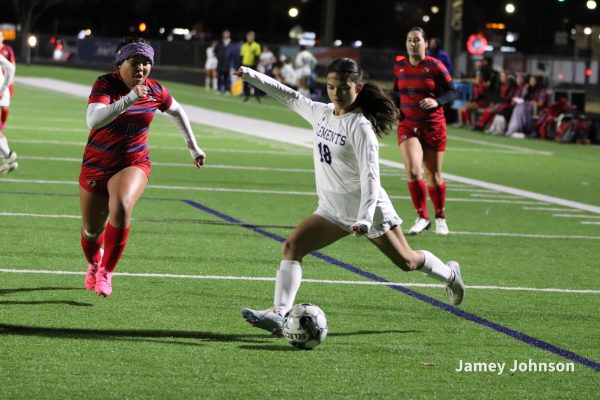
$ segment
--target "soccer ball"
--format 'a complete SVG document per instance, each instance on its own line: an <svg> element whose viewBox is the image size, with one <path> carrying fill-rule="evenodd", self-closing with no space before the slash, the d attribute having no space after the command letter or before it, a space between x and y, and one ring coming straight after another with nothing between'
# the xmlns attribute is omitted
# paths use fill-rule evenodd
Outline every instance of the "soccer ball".
<svg viewBox="0 0 600 400"><path fill-rule="evenodd" d="M312 304L298 304L293 306L291 310L284 316L283 323L283 330L285 338L295 347L301 349L312 349L319 345L326 338L328 330L328 323L326 314L317 306Z"/></svg>

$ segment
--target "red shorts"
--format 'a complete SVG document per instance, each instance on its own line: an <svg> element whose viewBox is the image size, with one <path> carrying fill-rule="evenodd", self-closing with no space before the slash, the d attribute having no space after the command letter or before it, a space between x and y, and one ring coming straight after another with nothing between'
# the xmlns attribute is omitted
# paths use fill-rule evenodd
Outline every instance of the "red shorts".
<svg viewBox="0 0 600 400"><path fill-rule="evenodd" d="M94 171L94 174L91 174L91 171L83 167L79 177L79 184L86 191L99 194L108 194L108 187L107 187L109 180L121 170L115 172L98 176L97 171ZM142 170L149 179L150 176L151 162L147 162L131 165Z"/></svg>
<svg viewBox="0 0 600 400"><path fill-rule="evenodd" d="M423 147L425 146L438 152L444 152L446 148L447 136L446 125L444 124L437 125L434 127L426 127L426 128L410 127L399 123L397 132L398 136L398 144L402 143L408 139L413 138L417 138Z"/></svg>

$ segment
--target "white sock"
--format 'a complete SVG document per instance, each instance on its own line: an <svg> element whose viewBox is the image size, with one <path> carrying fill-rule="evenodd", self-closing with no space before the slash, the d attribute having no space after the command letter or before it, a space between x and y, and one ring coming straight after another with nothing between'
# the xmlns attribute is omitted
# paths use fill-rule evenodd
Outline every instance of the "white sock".
<svg viewBox="0 0 600 400"><path fill-rule="evenodd" d="M8 145L8 142L6 137L2 137L4 138L0 138L0 152L3 154L4 158L8 158L8 157L10 153L10 149Z"/></svg>
<svg viewBox="0 0 600 400"><path fill-rule="evenodd" d="M302 277L302 270L301 263L297 261L286 260L282 260L278 271L276 277L275 294L274 299L275 311L282 315L288 312L292 308L295 298L300 286Z"/></svg>
<svg viewBox="0 0 600 400"><path fill-rule="evenodd" d="M218 89L218 83L217 79L213 79L212 82L212 87L214 91L217 91Z"/></svg>
<svg viewBox="0 0 600 400"><path fill-rule="evenodd" d="M210 88L210 78L206 77L205 78L205 88L208 89Z"/></svg>
<svg viewBox="0 0 600 400"><path fill-rule="evenodd" d="M425 260L421 270L423 273L439 281L445 282L447 284L454 278L454 274L452 270L449 266L445 264L436 256L430 252L426 250L420 250L420 252L424 254Z"/></svg>

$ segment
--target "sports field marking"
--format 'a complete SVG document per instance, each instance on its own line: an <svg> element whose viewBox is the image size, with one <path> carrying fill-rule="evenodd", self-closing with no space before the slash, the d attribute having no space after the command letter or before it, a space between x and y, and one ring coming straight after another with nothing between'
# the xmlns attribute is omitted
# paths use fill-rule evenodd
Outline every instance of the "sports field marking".
<svg viewBox="0 0 600 400"><path fill-rule="evenodd" d="M581 224L586 225L600 225L600 221L580 221Z"/></svg>
<svg viewBox="0 0 600 400"><path fill-rule="evenodd" d="M544 207L523 207L521 208L525 210L540 211L546 211L571 212L580 212L579 210L573 209L560 208Z"/></svg>
<svg viewBox="0 0 600 400"><path fill-rule="evenodd" d="M498 154L524 155L530 156L534 153L514 150L492 149L470 148L466 148L450 146L447 146L446 151L453 152L464 152L475 153ZM552 153L547 154L540 154L546 156L552 155Z"/></svg>
<svg viewBox="0 0 600 400"><path fill-rule="evenodd" d="M113 275L140 278L175 279L204 280L222 280L245 281L262 281L275 282L275 277L224 276L218 275L195 275L181 274L159 273L140 273L114 272ZM303 283L342 285L373 286L395 286L399 285L407 287L432 288L443 288L446 286L439 284L434 284L403 282L387 282L365 281L337 280L307 279L302 279ZM472 285L465 288L476 290L490 290L513 291L538 292L580 294L600 294L600 290L584 289L537 288L521 287L490 286L486 285ZM0 273L31 274L54 275L85 275L86 271L71 271L28 269L20 269L0 268Z"/></svg>
<svg viewBox="0 0 600 400"><path fill-rule="evenodd" d="M372 281L387 283L389 288L405 294L446 312L450 313L458 317L506 335L514 339L559 356L573 361L600 372L600 363L577 354L544 341L507 327L443 302L410 289L402 285L395 285L383 278L375 274L368 272L327 255L317 251L315 251L309 254L316 258ZM237 223L243 222L230 216L191 200L184 200L185 203L203 212L228 222ZM279 242L285 241L285 238L273 233L260 228L246 225L240 225L244 228Z"/></svg>
<svg viewBox="0 0 600 400"><path fill-rule="evenodd" d="M450 142L455 140L484 146L504 149L508 149L516 152L525 153L530 155L535 154L535 155L552 156L555 154L547 151L541 151L525 148L520 146L516 146L497 143L493 143L481 140L466 138L461 137L453 135L448 135L448 141Z"/></svg>
<svg viewBox="0 0 600 400"><path fill-rule="evenodd" d="M600 219L600 216L593 216L582 214L554 214L551 216L561 218L572 218L591 219Z"/></svg>
<svg viewBox="0 0 600 400"><path fill-rule="evenodd" d="M557 235L537 234L515 233L491 232L479 232L451 231L450 235L490 236L495 237L518 237L536 239L555 239L600 240L600 236L570 235ZM182 223L212 224L216 225L235 226L241 225L245 226L264 227L292 229L295 226L266 223L262 224L256 223L235 223L203 220L189 219L149 218L133 217L133 221L160 222L176 221ZM0 217L19 217L42 218L53 218L76 219L80 219L79 215L50 214L7 212L0 212ZM174 198L173 201L180 201Z"/></svg>
<svg viewBox="0 0 600 400"><path fill-rule="evenodd" d="M191 121L199 124L208 125L223 129L225 127L230 130L248 135L309 148L313 147L313 135L311 129L299 128L267 121L238 116L227 113L209 110L194 106L183 104ZM524 190L464 177L444 172L445 179L458 182L541 201L600 214L600 206L591 205ZM73 96L87 98L89 94L89 86L47 78L17 77L17 82L54 91L66 93ZM457 137L451 134L448 139L483 145L488 147L501 148L544 155L551 155L554 153L537 151L517 146L507 145L472 139ZM404 168L401 163L380 158L380 165Z"/></svg>
<svg viewBox="0 0 600 400"><path fill-rule="evenodd" d="M245 193L264 194L283 195L306 196L316 196L316 192L283 191L256 189L223 188L213 187L181 186L158 185L148 185L147 189L168 190L181 190L215 192ZM490 203L507 204L544 204L539 202L513 200L491 199L454 198L450 197L445 200L449 202ZM2 182L57 185L78 185L78 181L38 180L17 179L9 178L0 178ZM410 196L401 196L389 195L391 199L409 200Z"/></svg>

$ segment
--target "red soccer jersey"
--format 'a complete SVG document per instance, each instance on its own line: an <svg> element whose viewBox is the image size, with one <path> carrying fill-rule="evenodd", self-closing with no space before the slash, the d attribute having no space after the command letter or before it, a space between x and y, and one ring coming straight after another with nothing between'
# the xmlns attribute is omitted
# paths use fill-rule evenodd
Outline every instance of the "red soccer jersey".
<svg viewBox="0 0 600 400"><path fill-rule="evenodd" d="M399 59L394 67L394 89L400 94L400 110L405 117L399 124L414 128L422 128L431 127L443 124L445 121L443 107L438 107L433 110L425 110L420 107L419 102L425 98L438 98L442 93L441 88L446 87L452 79L445 66L438 60L427 55L418 65L414 66L410 64L407 58L403 57Z"/></svg>
<svg viewBox="0 0 600 400"><path fill-rule="evenodd" d="M145 85L149 88L148 95L144 98L140 99L110 123L100 128L91 129L83 157L83 168L88 178L102 179L113 174L126 167L150 161L149 152L147 146L147 137L150 124L157 109L164 112L172 105L172 98L167 89L154 80L146 79ZM117 71L98 77L92 88L88 103L102 103L108 105L117 101L128 94L130 90L121 79Z"/></svg>
<svg viewBox="0 0 600 400"><path fill-rule="evenodd" d="M11 46L4 44L0 47L0 54L6 58L6 59L12 63L16 63L14 52Z"/></svg>

